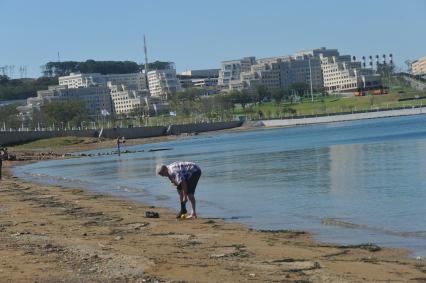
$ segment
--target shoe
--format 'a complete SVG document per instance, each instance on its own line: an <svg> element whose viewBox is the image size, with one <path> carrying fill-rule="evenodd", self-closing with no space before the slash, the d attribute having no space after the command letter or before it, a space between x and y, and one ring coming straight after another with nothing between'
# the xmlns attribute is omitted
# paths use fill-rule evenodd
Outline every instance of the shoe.
<svg viewBox="0 0 426 283"><path fill-rule="evenodd" d="M197 219L197 215L189 214L191 215L186 216L186 219Z"/></svg>
<svg viewBox="0 0 426 283"><path fill-rule="evenodd" d="M182 215L186 215L187 213L186 209L185 211L180 211L176 216L177 219L182 218Z"/></svg>
<svg viewBox="0 0 426 283"><path fill-rule="evenodd" d="M151 211L147 211L145 214L145 217L148 218L159 218L159 213Z"/></svg>

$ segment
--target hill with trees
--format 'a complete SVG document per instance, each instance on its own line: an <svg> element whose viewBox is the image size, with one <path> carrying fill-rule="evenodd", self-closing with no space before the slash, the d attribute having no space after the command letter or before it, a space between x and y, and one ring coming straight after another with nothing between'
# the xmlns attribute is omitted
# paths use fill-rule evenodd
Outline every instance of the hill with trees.
<svg viewBox="0 0 426 283"><path fill-rule="evenodd" d="M118 74L133 73L138 72L144 69L144 64L139 64L133 61L96 61L90 59L82 62L76 61L50 62L46 63L42 68L42 72L45 77L65 76L71 73L90 73L113 74ZM148 64L148 68L151 70L160 69L166 68L169 64L168 62L156 61Z"/></svg>
<svg viewBox="0 0 426 283"><path fill-rule="evenodd" d="M37 79L10 79L6 76L0 75L0 100L12 100L25 99L29 97L36 96L38 90L47 89L49 85L54 85L58 84L58 80L56 76L51 78L47 77L41 77Z"/></svg>
<svg viewBox="0 0 426 283"><path fill-rule="evenodd" d="M144 64L140 65L132 61L103 61L87 60L83 62L76 61L50 62L46 63L42 68L42 74L43 76L36 79L29 78L19 79L10 79L9 77L0 75L0 100L13 100L24 99L36 96L38 90L43 90L47 89L49 85L58 85L58 77L68 75L72 72L89 73L114 74L119 74L139 72L144 69ZM148 64L149 70L154 70L167 68L170 62L156 61Z"/></svg>

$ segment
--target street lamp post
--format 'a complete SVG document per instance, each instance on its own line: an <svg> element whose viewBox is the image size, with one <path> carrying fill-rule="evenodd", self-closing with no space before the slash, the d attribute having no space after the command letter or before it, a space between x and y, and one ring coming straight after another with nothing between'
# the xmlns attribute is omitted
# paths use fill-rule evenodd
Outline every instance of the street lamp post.
<svg viewBox="0 0 426 283"><path fill-rule="evenodd" d="M310 86L311 98L312 103L313 101L313 90L312 79L312 75L311 60L309 56L308 61L309 66L310 82Z"/></svg>

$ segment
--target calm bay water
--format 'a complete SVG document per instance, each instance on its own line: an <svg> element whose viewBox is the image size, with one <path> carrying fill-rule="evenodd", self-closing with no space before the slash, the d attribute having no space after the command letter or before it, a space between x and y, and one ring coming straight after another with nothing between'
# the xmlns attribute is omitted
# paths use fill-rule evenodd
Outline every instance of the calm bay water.
<svg viewBox="0 0 426 283"><path fill-rule="evenodd" d="M199 215L203 217L220 217L247 224L255 228L270 229L299 229L313 232L317 240L346 244L373 242L382 245L407 248L413 251L413 255L426 256L426 116L416 116L370 120L289 128L268 129L239 133L228 133L211 136L198 136L165 143L128 147L146 152L116 156L106 156L42 162L15 168L15 175L41 182L66 186L83 187L105 193L128 197L133 199L178 209L178 200L176 192L166 179L155 176L155 164L172 162L176 160L190 160L199 164L204 169L196 193ZM147 152L156 148L169 148L172 150Z"/></svg>

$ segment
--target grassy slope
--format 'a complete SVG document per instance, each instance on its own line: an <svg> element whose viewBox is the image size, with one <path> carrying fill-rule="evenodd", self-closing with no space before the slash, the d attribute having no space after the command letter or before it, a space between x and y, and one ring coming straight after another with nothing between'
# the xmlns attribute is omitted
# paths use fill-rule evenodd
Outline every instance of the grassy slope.
<svg viewBox="0 0 426 283"><path fill-rule="evenodd" d="M291 116L291 114L286 114L285 108L290 108L296 110L298 116L345 112L375 109L383 109L399 107L408 107L422 105L426 105L426 99L421 99L409 101L399 101L397 99L413 97L417 95L422 96L426 96L426 93L418 92L402 87L391 88L390 93L385 95L369 95L362 97L354 97L333 96L325 97L321 100L317 99L313 102L308 98L300 102L291 104L288 102L284 102L279 105L273 102L265 103L251 107L247 112L257 113L260 109L267 118L275 118L283 116ZM235 114L242 114L244 110L240 107L235 108ZM403 93L399 93L399 91L404 91Z"/></svg>

